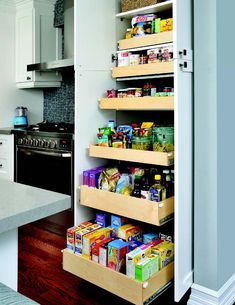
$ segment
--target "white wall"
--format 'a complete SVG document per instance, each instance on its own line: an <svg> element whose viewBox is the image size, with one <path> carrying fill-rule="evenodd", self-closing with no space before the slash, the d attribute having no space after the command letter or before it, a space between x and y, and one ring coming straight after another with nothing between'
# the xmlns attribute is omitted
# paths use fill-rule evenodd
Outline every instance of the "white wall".
<svg viewBox="0 0 235 305"><path fill-rule="evenodd" d="M0 39L1 43L0 54L0 128L5 127L13 126L14 109L18 106L24 106L29 109L28 118L30 124L42 121L43 117L43 91L41 90L17 89L15 85L15 16L14 9L10 6L4 6L0 1Z"/></svg>

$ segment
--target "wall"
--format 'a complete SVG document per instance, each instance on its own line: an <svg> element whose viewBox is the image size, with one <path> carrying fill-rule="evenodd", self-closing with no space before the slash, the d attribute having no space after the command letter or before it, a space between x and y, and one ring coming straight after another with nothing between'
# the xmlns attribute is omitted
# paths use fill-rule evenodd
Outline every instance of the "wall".
<svg viewBox="0 0 235 305"><path fill-rule="evenodd" d="M233 14L235 5L233 0L220 1L210 0L194 0L195 18L195 223L194 228L195 232L194 245L194 282L207 288L218 291L233 274L235 270L235 262L231 255L235 253L234 239L233 234L235 209L233 197L234 163L232 158L234 130L232 123L234 119L235 107L233 93L235 66L230 52L234 50L233 27Z"/></svg>
<svg viewBox="0 0 235 305"><path fill-rule="evenodd" d="M16 88L15 83L15 17L14 8L10 6L4 5L0 0L0 39L1 43L0 62L0 93L0 127L7 127L13 125L14 109L18 106L26 106L29 110L28 116L29 120L29 123L34 123L38 122L42 120L43 108L43 94L42 90L21 90Z"/></svg>

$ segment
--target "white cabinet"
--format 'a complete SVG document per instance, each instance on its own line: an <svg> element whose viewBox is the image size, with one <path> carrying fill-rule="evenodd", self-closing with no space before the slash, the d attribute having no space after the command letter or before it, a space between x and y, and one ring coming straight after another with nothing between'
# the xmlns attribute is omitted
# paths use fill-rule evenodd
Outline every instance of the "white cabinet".
<svg viewBox="0 0 235 305"><path fill-rule="evenodd" d="M4 135L0 134L0 178L3 179L13 181L13 167L14 161L13 142L13 135Z"/></svg>
<svg viewBox="0 0 235 305"><path fill-rule="evenodd" d="M17 87L21 88L60 87L61 75L57 72L43 72L33 71L27 72L27 65L37 63L55 60L57 58L58 48L58 32L59 30L53 27L54 13L54 5L48 1L29 0L17 2L16 13L16 77Z"/></svg>

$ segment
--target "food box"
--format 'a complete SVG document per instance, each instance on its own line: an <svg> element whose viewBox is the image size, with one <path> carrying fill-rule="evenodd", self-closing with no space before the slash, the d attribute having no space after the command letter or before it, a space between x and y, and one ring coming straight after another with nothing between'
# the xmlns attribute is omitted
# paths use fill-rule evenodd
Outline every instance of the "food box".
<svg viewBox="0 0 235 305"><path fill-rule="evenodd" d="M91 259L91 249L94 245L99 243L104 240L110 237L110 229L108 228L101 228L99 229L94 231L87 234L83 237L82 250L82 255L84 258Z"/></svg>
<svg viewBox="0 0 235 305"><path fill-rule="evenodd" d="M155 254L159 256L160 260L160 269L161 269L170 263L174 260L174 244L170 242L166 241L165 241L152 248L152 254Z"/></svg>
<svg viewBox="0 0 235 305"><path fill-rule="evenodd" d="M103 244L105 245L100 246L99 251L99 264L104 266L107 267L108 265L108 243Z"/></svg>
<svg viewBox="0 0 235 305"><path fill-rule="evenodd" d="M80 230L86 227L93 225L93 223L89 222L84 222L80 224L80 225L72 227L68 229L67 230L67 235L66 233L67 239L67 249L68 249L73 252L75 252L75 232Z"/></svg>
<svg viewBox="0 0 235 305"><path fill-rule="evenodd" d="M160 22L160 32L170 31L173 30L173 18L168 18L170 19L162 19Z"/></svg>
<svg viewBox="0 0 235 305"><path fill-rule="evenodd" d="M111 215L111 227L114 233L117 237L118 232L118 228L123 225L127 223L128 221L128 219L127 218L115 215Z"/></svg>
<svg viewBox="0 0 235 305"><path fill-rule="evenodd" d="M160 270L160 259L158 255L152 254L148 256L148 259L150 259L149 270L150 274L150 277L156 273Z"/></svg>
<svg viewBox="0 0 235 305"><path fill-rule="evenodd" d="M163 0L121 0L121 11L124 12L131 10L137 9L143 7L153 5L165 1Z"/></svg>
<svg viewBox="0 0 235 305"><path fill-rule="evenodd" d="M92 259L92 261L99 263L100 250L101 246L105 246L106 245L113 240L113 238L109 238L107 239L106 239L96 244L91 247Z"/></svg>
<svg viewBox="0 0 235 305"><path fill-rule="evenodd" d="M159 260L160 260L158 255L150 254L152 255L147 256L144 260L140 261L135 267L135 279L142 282L147 280L152 276L159 271Z"/></svg>
<svg viewBox="0 0 235 305"><path fill-rule="evenodd" d="M108 227L110 224L110 216L107 214L97 213L96 216L96 223L102 226L103 227Z"/></svg>
<svg viewBox="0 0 235 305"><path fill-rule="evenodd" d="M128 243L125 242L121 240L114 240L108 244L108 266L109 268L119 272L124 272L125 266L125 260L126 254L128 251Z"/></svg>
<svg viewBox="0 0 235 305"><path fill-rule="evenodd" d="M79 230L75 232L75 253L81 255L82 253L83 237L87 234L93 231L97 230L102 227L101 226L97 224L93 224L93 225L83 229Z"/></svg>
<svg viewBox="0 0 235 305"><path fill-rule="evenodd" d="M156 18L154 22L154 32L156 33L160 33L160 25L161 19L160 18Z"/></svg>
<svg viewBox="0 0 235 305"><path fill-rule="evenodd" d="M158 238L158 234L156 233L144 233L143 236L143 243L146 244L153 241Z"/></svg>
<svg viewBox="0 0 235 305"><path fill-rule="evenodd" d="M127 224L120 227L119 226L118 233L118 237L125 240L125 241L129 241L133 240L142 241L142 230L137 226L131 224Z"/></svg>
<svg viewBox="0 0 235 305"><path fill-rule="evenodd" d="M137 248L137 247L141 247L139 246L143 245L143 243L135 240L131 241L128 241L128 251L130 252Z"/></svg>
<svg viewBox="0 0 235 305"><path fill-rule="evenodd" d="M148 59L148 63L156 63L158 61L159 53L159 48L155 48L157 49L153 49L147 50Z"/></svg>
<svg viewBox="0 0 235 305"><path fill-rule="evenodd" d="M149 255L151 255L151 246L147 245L143 245L126 254L126 274L127 276L132 278L135 279L135 268L136 264L144 259Z"/></svg>

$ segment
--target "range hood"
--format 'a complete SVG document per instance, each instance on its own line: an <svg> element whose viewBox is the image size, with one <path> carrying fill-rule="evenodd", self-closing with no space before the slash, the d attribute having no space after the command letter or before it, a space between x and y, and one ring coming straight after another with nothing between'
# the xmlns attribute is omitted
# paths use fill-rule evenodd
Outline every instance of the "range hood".
<svg viewBox="0 0 235 305"><path fill-rule="evenodd" d="M32 64L27 65L27 71L39 71L43 72L48 71L62 71L68 69L69 69L74 66L74 1L72 0L64 0L64 58L62 59L55 59L54 61Z"/></svg>

